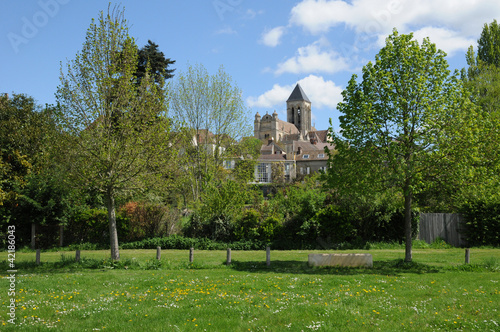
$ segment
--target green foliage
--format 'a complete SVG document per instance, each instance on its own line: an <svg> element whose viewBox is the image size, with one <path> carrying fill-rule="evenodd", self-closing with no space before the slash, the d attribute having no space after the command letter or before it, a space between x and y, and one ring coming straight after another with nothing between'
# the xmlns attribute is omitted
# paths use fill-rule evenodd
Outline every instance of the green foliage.
<svg viewBox="0 0 500 332"><path fill-rule="evenodd" d="M242 217L238 219L235 228L235 234L237 238L242 239L254 239L259 238L259 233L260 215L255 209L250 209L245 211Z"/></svg>
<svg viewBox="0 0 500 332"><path fill-rule="evenodd" d="M485 201L479 200L474 202L468 202L461 207L461 212L464 216L466 221L464 230L467 243L471 246L481 246L483 245L500 246L500 203L497 201Z"/></svg>
<svg viewBox="0 0 500 332"><path fill-rule="evenodd" d="M178 148L183 150L179 154L179 163L184 166L177 180L177 185L189 188L185 195L189 193L190 201L198 201L212 180L218 181L224 179L226 174L222 166L224 160L235 157L234 151L231 151L235 142L249 133L248 116L242 97L241 91L221 66L216 74L211 74L201 65L188 67L187 72L179 72L171 86L171 113L174 119L181 144Z"/></svg>
<svg viewBox="0 0 500 332"><path fill-rule="evenodd" d="M176 69L169 69L168 67L177 61L165 57L164 53L159 50L159 46L150 40L148 40L148 43L142 48L138 52L138 62L136 74L139 82L147 75L153 75L156 83L162 85L164 81L173 77L173 73Z"/></svg>
<svg viewBox="0 0 500 332"><path fill-rule="evenodd" d="M352 77L343 93L343 101L336 107L343 114L340 118L341 134L336 134L334 128L330 130L336 150L329 158L330 167L326 177L329 187L341 195L360 194L367 197L390 188L398 188L404 198L405 236L407 243L406 260L411 260L411 212L414 195L423 189L427 182L442 178L443 170L454 176L465 162L465 152L474 142L471 125L476 120L473 106L470 102L457 73L450 75L444 52L440 50L426 38L421 45L413 39L413 34L401 35L395 30L386 40L386 44L375 57L375 63L369 62L363 69L362 82L358 83L356 74Z"/></svg>
<svg viewBox="0 0 500 332"><path fill-rule="evenodd" d="M485 24L482 31L480 38L478 41L478 59L482 62L500 67L500 26L495 19L491 24Z"/></svg>
<svg viewBox="0 0 500 332"><path fill-rule="evenodd" d="M65 69L61 69L60 84L56 95L62 109L57 118L66 136L61 147L64 152L64 162L74 183L81 188L90 188L102 192L109 213L110 237L110 245L113 259L119 259L115 200L118 195L162 183L164 167L171 153L169 143L170 121L166 116L167 102L162 83L155 82L155 75L150 75L149 68L138 85L135 77L138 61L137 46L128 32L128 24L124 16L124 11L117 7L108 9L108 14L101 12L98 21L93 20L87 32L84 44L73 60L69 61Z"/></svg>
<svg viewBox="0 0 500 332"><path fill-rule="evenodd" d="M348 211L342 210L341 207L334 205L329 205L322 209L315 215L315 219L319 225L319 233L329 242L338 243L354 241L356 232L355 226Z"/></svg>
<svg viewBox="0 0 500 332"><path fill-rule="evenodd" d="M243 240L231 242L220 242L205 238L193 238L176 235L171 235L173 236L159 238L161 237L146 239L140 241L125 243L120 247L123 249L155 249L159 246L163 249L177 249L188 250L191 248L198 250L225 250L228 248L235 250L262 250L266 248L266 243L258 240Z"/></svg>
<svg viewBox="0 0 500 332"><path fill-rule="evenodd" d="M67 243L78 245L78 244L91 243L102 245L109 244L109 230L108 211L103 209L90 208L81 210L74 215L66 227L67 232L65 238ZM117 222L118 236L123 237L128 233L128 221L124 216L117 214L116 218Z"/></svg>

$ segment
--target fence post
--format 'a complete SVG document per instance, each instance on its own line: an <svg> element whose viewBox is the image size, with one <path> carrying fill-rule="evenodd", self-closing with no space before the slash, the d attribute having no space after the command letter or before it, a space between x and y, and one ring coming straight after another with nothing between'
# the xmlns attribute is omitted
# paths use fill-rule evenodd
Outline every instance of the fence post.
<svg viewBox="0 0 500 332"><path fill-rule="evenodd" d="M231 264L231 250L229 247L227 250L227 259L226 264L229 265Z"/></svg>
<svg viewBox="0 0 500 332"><path fill-rule="evenodd" d="M270 248L268 245L266 248L266 261L267 267L269 267L271 263L270 260Z"/></svg>
<svg viewBox="0 0 500 332"><path fill-rule="evenodd" d="M33 249L34 251L36 244L35 240L36 234L36 227L35 223L32 223L31 228L31 249Z"/></svg>
<svg viewBox="0 0 500 332"><path fill-rule="evenodd" d="M157 248L156 258L157 260L161 260L161 248L159 245Z"/></svg>
<svg viewBox="0 0 500 332"><path fill-rule="evenodd" d="M465 250L465 264L469 264L470 262L470 250L471 249L467 248Z"/></svg>
<svg viewBox="0 0 500 332"><path fill-rule="evenodd" d="M194 248L190 248L189 255L189 262L192 263L193 263L194 259Z"/></svg>
<svg viewBox="0 0 500 332"><path fill-rule="evenodd" d="M80 261L80 251L78 248L76 251L75 257L75 261L78 262Z"/></svg>
<svg viewBox="0 0 500 332"><path fill-rule="evenodd" d="M40 265L40 253L41 253L40 249L37 249L36 252L36 264L39 265Z"/></svg>
<svg viewBox="0 0 500 332"><path fill-rule="evenodd" d="M63 247L64 231L64 225L59 225L59 246L62 247Z"/></svg>

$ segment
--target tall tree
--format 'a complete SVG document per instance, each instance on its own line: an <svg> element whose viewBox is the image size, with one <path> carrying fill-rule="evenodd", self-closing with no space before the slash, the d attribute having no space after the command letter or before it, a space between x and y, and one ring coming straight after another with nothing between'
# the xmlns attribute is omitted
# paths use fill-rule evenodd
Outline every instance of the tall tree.
<svg viewBox="0 0 500 332"><path fill-rule="evenodd" d="M478 41L478 59L482 62L500 67L500 26L495 19L492 23L484 25L481 35Z"/></svg>
<svg viewBox="0 0 500 332"><path fill-rule="evenodd" d="M194 200L200 199L200 194L209 182L220 174L221 166L228 147L240 138L250 133L247 109L245 107L240 90L221 66L217 72L211 76L202 65L188 67L188 71L178 73L175 81L172 86L171 95L172 113L178 124L178 131L183 133L186 143L191 146L184 155L188 159L183 163L189 176Z"/></svg>
<svg viewBox="0 0 500 332"><path fill-rule="evenodd" d="M330 154L329 161L331 166L327 174L328 184L339 192L344 193L354 192L368 195L393 187L398 187L404 200L405 226L405 261L412 261L412 210L415 194L431 179L438 177L450 167L449 158L456 151L461 151L462 138L468 131L469 122L474 118L474 110L464 90L456 72L450 75L444 52L440 50L426 38L421 45L413 39L412 34L401 35L395 30L386 40L386 44L376 56L375 63L369 62L363 69L363 81L358 83L354 74L343 93L343 101L336 107L343 114L340 118L340 134L335 134L335 130L330 129L336 149L335 154Z"/></svg>
<svg viewBox="0 0 500 332"><path fill-rule="evenodd" d="M470 46L466 56L468 67L463 73L464 82L471 94L471 99L481 110L481 137L477 145L477 153L473 162L474 166L474 172L470 172L469 177L472 184L464 189L464 195L475 198L488 199L497 196L499 191L500 159L497 143L500 139L500 26L495 19L490 25L485 24L477 45L477 55L474 51L474 47Z"/></svg>
<svg viewBox="0 0 500 332"><path fill-rule="evenodd" d="M135 79L138 57L135 42L129 35L127 22L124 17L124 10L117 7L109 7L107 13L101 12L97 21L93 20L86 34L86 38L81 51L76 54L75 59L68 62L65 70L61 69L60 84L57 94L58 100L62 108L59 119L67 135L68 145L66 162L76 183L85 188L92 188L103 193L107 206L109 221L111 257L116 260L120 258L119 253L115 206L115 200L118 195L126 191L139 190L145 187L148 179L161 176L163 163L169 158L168 135L170 123L166 116L166 104L162 80L158 85L148 69L138 86Z"/></svg>
<svg viewBox="0 0 500 332"><path fill-rule="evenodd" d="M169 66L175 63L176 61L165 57L164 53L159 50L159 46L150 40L148 40L148 44L141 48L138 53L138 65L136 74L139 81L145 76L149 66L150 75L154 77L156 83L160 83L164 81L173 77L173 73L176 69L169 69Z"/></svg>

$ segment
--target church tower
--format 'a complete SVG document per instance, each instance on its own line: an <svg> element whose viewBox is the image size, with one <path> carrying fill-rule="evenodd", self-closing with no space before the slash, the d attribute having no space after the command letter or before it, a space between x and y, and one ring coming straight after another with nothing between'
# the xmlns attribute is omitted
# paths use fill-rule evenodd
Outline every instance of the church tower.
<svg viewBox="0 0 500 332"><path fill-rule="evenodd" d="M287 122L294 124L300 132L301 137L304 138L311 129L311 103L299 84L297 84L287 101Z"/></svg>

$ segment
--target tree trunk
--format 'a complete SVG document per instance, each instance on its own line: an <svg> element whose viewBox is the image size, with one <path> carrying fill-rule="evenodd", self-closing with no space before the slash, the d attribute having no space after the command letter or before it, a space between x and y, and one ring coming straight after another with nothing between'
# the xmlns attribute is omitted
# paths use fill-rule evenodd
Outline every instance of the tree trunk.
<svg viewBox="0 0 500 332"><path fill-rule="evenodd" d="M410 186L408 182L405 185L404 194L405 198L404 209L404 220L405 242L405 262L412 262L412 194Z"/></svg>
<svg viewBox="0 0 500 332"><path fill-rule="evenodd" d="M119 250L118 239L116 219L115 206L115 199L113 193L108 189L107 196L107 203L109 223L110 243L111 255L111 259L116 260L120 260Z"/></svg>

